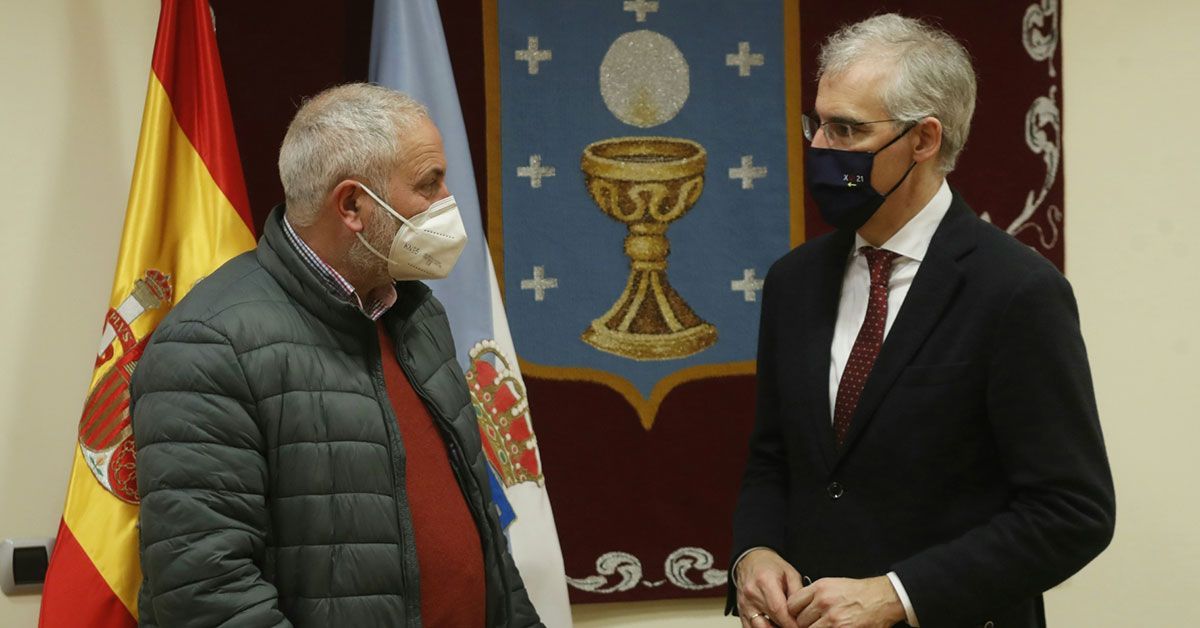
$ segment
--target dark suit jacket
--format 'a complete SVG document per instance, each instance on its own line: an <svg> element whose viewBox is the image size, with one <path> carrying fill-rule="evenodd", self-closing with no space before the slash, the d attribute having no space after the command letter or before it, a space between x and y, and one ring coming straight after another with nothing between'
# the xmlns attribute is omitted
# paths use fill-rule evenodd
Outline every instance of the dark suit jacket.
<svg viewBox="0 0 1200 628"><path fill-rule="evenodd" d="M896 571L924 628L980 625L991 620L996 627L1045 625L1041 593L1075 573L1107 546L1114 528L1115 498L1073 293L1066 279L1041 256L981 219L955 194L867 381L843 448L837 448L831 423L829 389L830 350L839 298L853 233L839 232L812 240L775 262L765 282L758 354L758 407L748 461L734 520L734 558L754 545L771 547L807 576L865 578Z"/></svg>

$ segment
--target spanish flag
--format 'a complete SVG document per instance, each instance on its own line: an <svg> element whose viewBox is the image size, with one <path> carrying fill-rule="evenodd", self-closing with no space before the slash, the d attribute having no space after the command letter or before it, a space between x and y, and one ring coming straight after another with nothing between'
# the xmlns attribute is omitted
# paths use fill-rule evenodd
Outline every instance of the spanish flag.
<svg viewBox="0 0 1200 628"><path fill-rule="evenodd" d="M230 258L254 246L251 215L236 144L210 8L205 0L163 0L125 221L109 308L104 319L91 386L83 409L63 516L43 592L40 626L120 627L137 625L137 595L142 578L138 557L138 499L135 452L129 410L129 379L152 332L165 315L198 282Z"/></svg>

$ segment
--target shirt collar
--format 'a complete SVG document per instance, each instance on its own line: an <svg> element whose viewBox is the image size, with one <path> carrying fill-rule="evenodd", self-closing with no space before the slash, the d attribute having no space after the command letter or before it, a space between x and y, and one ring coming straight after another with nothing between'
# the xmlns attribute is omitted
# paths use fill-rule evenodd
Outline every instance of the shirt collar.
<svg viewBox="0 0 1200 628"><path fill-rule="evenodd" d="M336 297L344 301L354 304L371 320L378 320L396 301L398 296L394 285L389 283L368 293L366 300L361 297L350 282L316 254L295 231L285 215L283 219L283 231L287 239L307 265Z"/></svg>
<svg viewBox="0 0 1200 628"><path fill-rule="evenodd" d="M947 181L943 179L941 186L925 207L879 248L891 251L918 262L923 261L935 232L952 203L952 194ZM859 255L858 251L864 246L871 246L864 238L856 233L852 255Z"/></svg>

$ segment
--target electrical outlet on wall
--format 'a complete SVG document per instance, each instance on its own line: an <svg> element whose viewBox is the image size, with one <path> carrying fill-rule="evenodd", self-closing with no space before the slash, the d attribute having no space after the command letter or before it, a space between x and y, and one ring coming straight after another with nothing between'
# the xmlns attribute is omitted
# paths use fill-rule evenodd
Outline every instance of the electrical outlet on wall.
<svg viewBox="0 0 1200 628"><path fill-rule="evenodd" d="M0 590L6 595L41 592L55 539L51 538L27 539L4 539L0 544Z"/></svg>

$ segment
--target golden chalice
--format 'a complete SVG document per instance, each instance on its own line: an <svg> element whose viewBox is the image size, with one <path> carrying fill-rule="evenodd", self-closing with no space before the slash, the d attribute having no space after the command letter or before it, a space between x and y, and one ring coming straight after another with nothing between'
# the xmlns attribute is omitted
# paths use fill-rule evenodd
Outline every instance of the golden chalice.
<svg viewBox="0 0 1200 628"><path fill-rule="evenodd" d="M628 226L629 233L624 242L624 251L631 261L630 274L623 292L606 314L593 321L580 338L599 350L637 360L663 360L681 358L700 352L717 340L717 329L699 317L667 281L666 271L670 245L665 234L669 224L683 216L697 201L703 191L706 151L698 143L683 139L663 137L622 137L598 141L585 148L581 162L588 191L603 212Z"/></svg>

